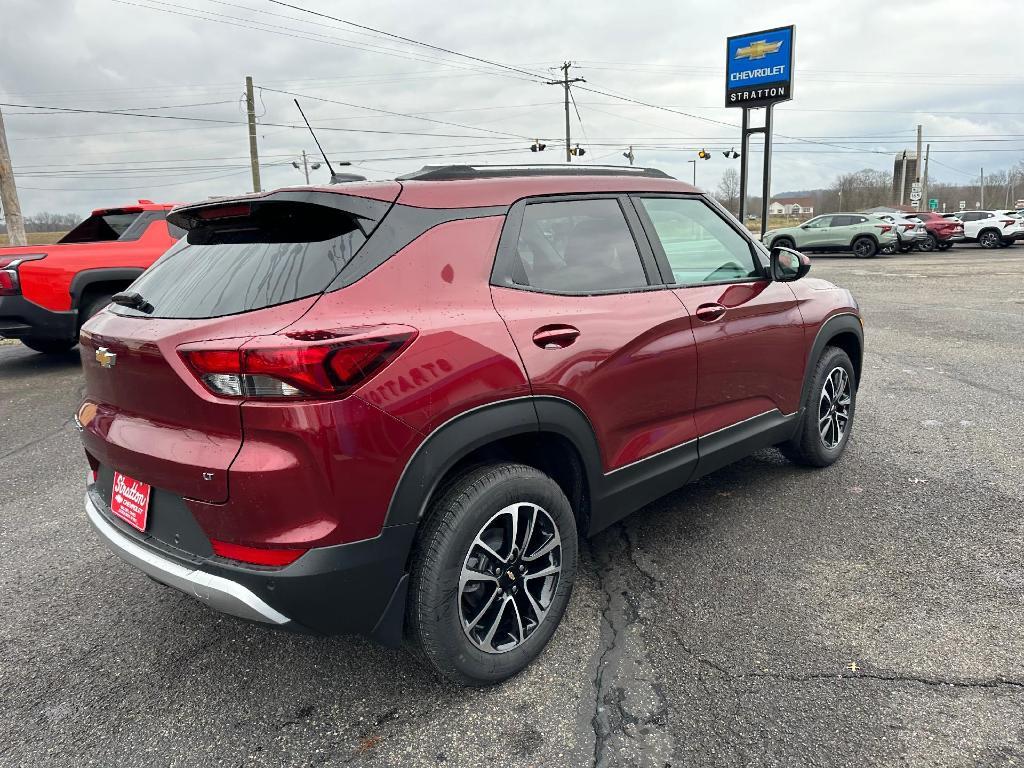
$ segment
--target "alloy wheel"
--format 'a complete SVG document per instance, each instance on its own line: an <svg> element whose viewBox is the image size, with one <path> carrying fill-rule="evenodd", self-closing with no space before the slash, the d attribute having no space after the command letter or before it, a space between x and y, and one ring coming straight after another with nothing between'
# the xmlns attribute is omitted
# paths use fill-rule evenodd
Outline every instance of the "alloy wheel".
<svg viewBox="0 0 1024 768"><path fill-rule="evenodd" d="M872 242L865 238L863 238L854 243L853 248L854 254L859 257L866 257L870 255L874 249Z"/></svg>
<svg viewBox="0 0 1024 768"><path fill-rule="evenodd" d="M846 434L849 424L850 408L852 400L852 388L850 378L845 369L837 366L827 376L819 399L818 426L822 444L828 449L835 449L842 441Z"/></svg>
<svg viewBox="0 0 1024 768"><path fill-rule="evenodd" d="M505 653L518 647L534 633L547 616L559 581L562 551L560 534L551 516L540 506L526 501L504 507L481 528L470 547L463 564L458 592L459 617L463 630L474 646L485 652L495 654Z"/></svg>
<svg viewBox="0 0 1024 768"><path fill-rule="evenodd" d="M993 232L986 232L981 235L980 242L981 246L987 248L996 248L999 242L999 236Z"/></svg>

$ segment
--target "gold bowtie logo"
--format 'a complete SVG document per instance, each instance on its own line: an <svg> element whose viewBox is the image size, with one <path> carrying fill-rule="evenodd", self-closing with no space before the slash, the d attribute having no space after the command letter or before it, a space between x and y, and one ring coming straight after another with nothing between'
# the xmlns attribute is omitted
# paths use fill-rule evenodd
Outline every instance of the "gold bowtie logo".
<svg viewBox="0 0 1024 768"><path fill-rule="evenodd" d="M745 58L752 60L761 59L770 54L778 52L782 45L782 41L778 41L769 43L765 40L759 40L753 42L747 46L738 48L735 55L736 60Z"/></svg>
<svg viewBox="0 0 1024 768"><path fill-rule="evenodd" d="M112 368L116 363L116 353L110 352L106 347L99 347L95 352L95 359L103 368Z"/></svg>

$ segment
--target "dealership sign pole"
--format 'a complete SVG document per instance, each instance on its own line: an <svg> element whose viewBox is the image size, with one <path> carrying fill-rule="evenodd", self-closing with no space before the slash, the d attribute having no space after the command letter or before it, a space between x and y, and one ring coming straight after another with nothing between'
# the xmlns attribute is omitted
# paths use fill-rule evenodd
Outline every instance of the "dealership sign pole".
<svg viewBox="0 0 1024 768"><path fill-rule="evenodd" d="M753 33L727 37L726 106L743 108L742 120L740 189L740 218L745 221L748 178L748 161L749 137L754 134L764 134L764 159L761 216L761 235L765 234L770 196L772 136L772 110L775 103L790 100L792 96L792 76L794 37L794 25ZM750 127L750 110L765 108L764 127Z"/></svg>

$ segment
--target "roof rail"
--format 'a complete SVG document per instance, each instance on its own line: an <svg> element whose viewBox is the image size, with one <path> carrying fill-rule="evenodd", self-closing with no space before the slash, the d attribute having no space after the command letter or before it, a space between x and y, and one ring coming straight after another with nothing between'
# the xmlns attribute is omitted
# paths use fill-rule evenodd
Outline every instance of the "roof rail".
<svg viewBox="0 0 1024 768"><path fill-rule="evenodd" d="M417 171L396 177L396 181L420 180L431 181L542 176L617 176L672 179L675 178L658 169L628 166L602 165L581 165L541 164L539 165L427 165Z"/></svg>

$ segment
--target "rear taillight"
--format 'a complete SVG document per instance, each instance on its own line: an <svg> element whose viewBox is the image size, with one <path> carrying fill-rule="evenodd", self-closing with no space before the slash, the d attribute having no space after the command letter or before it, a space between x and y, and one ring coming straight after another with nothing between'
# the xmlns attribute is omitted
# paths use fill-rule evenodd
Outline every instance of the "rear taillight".
<svg viewBox="0 0 1024 768"><path fill-rule="evenodd" d="M908 231L915 228L916 225L912 223L908 223L903 225L904 229L904 231Z"/></svg>
<svg viewBox="0 0 1024 768"><path fill-rule="evenodd" d="M1017 223L1015 219L1005 219L1000 221L1003 225L1004 229Z"/></svg>
<svg viewBox="0 0 1024 768"><path fill-rule="evenodd" d="M32 255L19 256L12 260L6 262L0 270L0 296L11 295L17 295L21 293L20 277L18 271L19 265L27 261L33 261L45 258L45 254L30 254Z"/></svg>
<svg viewBox="0 0 1024 768"><path fill-rule="evenodd" d="M211 540L211 545L214 552L218 556L237 561L264 566L285 566L292 563L308 550L304 549L276 549L246 546L217 540Z"/></svg>
<svg viewBox="0 0 1024 768"><path fill-rule="evenodd" d="M208 343L183 346L177 351L208 390L221 397L275 400L341 397L362 384L395 359L415 338L416 330L405 326L389 326L382 328L341 331L316 331L257 338L240 349L218 349Z"/></svg>
<svg viewBox="0 0 1024 768"><path fill-rule="evenodd" d="M876 225L878 229L880 229L881 233L884 234L889 232L892 228L892 226L888 225Z"/></svg>

